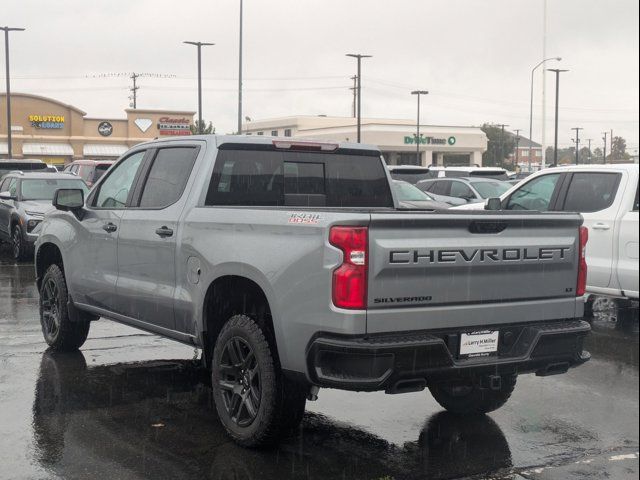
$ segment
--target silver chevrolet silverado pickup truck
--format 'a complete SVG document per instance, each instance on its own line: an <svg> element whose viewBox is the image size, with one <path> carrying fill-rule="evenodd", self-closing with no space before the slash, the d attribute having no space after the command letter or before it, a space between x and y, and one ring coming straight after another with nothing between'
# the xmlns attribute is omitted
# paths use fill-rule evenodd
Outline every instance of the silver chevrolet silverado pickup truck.
<svg viewBox="0 0 640 480"><path fill-rule="evenodd" d="M85 200L82 190L58 189L53 206L41 225L36 246L36 268L42 328L46 342L56 350L75 350L85 343L91 321L103 317L199 347L211 376L214 401L222 423L234 441L246 446L265 445L300 423L307 399L315 399L320 387L365 391L383 390L392 394L428 389L443 407L460 415L490 412L506 403L520 373L560 374L590 358L582 344L590 326L581 320L586 272L584 257L587 238L580 214L488 211L399 211L388 173L378 149L366 145L314 143L267 137L197 136L153 141L132 148L100 179Z"/></svg>

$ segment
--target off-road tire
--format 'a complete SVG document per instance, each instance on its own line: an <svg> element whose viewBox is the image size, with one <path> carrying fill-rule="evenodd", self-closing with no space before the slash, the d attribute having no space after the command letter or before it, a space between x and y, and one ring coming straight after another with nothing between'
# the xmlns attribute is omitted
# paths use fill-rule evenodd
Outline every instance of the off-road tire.
<svg viewBox="0 0 640 480"><path fill-rule="evenodd" d="M450 383L437 383L429 385L429 389L434 398L443 408L452 413L458 415L473 415L484 414L496 410L504 405L509 399L514 390L516 383L516 375L506 375L501 377L501 388L497 390L482 387L476 382L470 382L465 388L467 391L463 394L453 394Z"/></svg>
<svg viewBox="0 0 640 480"><path fill-rule="evenodd" d="M59 265L51 264L46 271L41 284L39 304L40 320L44 338L53 351L67 352L78 350L85 342L89 332L90 322L81 320L72 321L70 317L67 304L69 300L65 277ZM55 286L56 292L52 291Z"/></svg>
<svg viewBox="0 0 640 480"><path fill-rule="evenodd" d="M235 315L226 322L216 340L213 349L213 358L211 371L214 402L221 422L230 437L238 444L245 447L258 447L272 444L289 431L298 426L303 416L306 400L306 392L303 387L286 379L281 372L274 348L261 328L256 322L246 315ZM260 385L259 404L255 416L250 424L243 426L233 419L222 396L230 389L224 389L220 384L226 380L224 371L229 369L223 356L225 349L235 339L240 339L246 347L250 347L256 361Z"/></svg>

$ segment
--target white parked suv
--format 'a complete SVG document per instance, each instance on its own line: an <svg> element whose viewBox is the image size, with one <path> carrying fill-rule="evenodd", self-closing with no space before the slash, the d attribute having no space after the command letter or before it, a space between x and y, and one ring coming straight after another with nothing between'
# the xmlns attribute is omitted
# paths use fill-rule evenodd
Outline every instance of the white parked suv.
<svg viewBox="0 0 640 480"><path fill-rule="evenodd" d="M635 164L612 164L608 165L586 165L551 168L537 172L509 190L500 197L503 209L509 210L576 211L584 216L584 225L589 229L589 246L586 252L588 268L587 293L594 295L601 295L638 300L639 280L638 186L639 166ZM458 209L484 209L483 204L470 204L453 208Z"/></svg>

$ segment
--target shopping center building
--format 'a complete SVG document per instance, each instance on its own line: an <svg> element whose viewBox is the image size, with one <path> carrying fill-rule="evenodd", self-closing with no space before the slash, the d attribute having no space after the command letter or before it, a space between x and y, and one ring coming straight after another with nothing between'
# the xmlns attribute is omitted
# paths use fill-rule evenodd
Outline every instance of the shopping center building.
<svg viewBox="0 0 640 480"><path fill-rule="evenodd" d="M78 108L53 99L29 94L11 93L11 116L12 158L40 159L50 164L61 166L75 159L115 159L134 145L158 137L173 135L191 135L190 127L193 123L194 111L181 111L134 109L127 109L123 118L103 118L87 117L86 113ZM8 158L6 111L6 93L0 93L0 158Z"/></svg>
<svg viewBox="0 0 640 480"><path fill-rule="evenodd" d="M395 165L405 164L410 165L420 164L426 166L433 164L442 165L472 165L482 166L482 154L487 148L487 137L479 127L420 125L420 144L419 161L416 142L416 121L406 120L363 118L361 122L361 142L378 146L388 164ZM288 136L320 141L348 141L355 142L357 138L357 122L355 118L347 117L307 116L293 116L248 122L243 125L243 132L250 135Z"/></svg>

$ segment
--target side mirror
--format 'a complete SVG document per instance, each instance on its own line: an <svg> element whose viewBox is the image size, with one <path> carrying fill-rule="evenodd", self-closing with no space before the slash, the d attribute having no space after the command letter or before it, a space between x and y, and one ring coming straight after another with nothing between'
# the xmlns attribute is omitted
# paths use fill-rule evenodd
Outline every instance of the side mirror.
<svg viewBox="0 0 640 480"><path fill-rule="evenodd" d="M9 191L3 191L5 192L0 192L0 200L15 200L16 198L14 195L13 197Z"/></svg>
<svg viewBox="0 0 640 480"><path fill-rule="evenodd" d="M82 189L57 189L52 202L53 206L59 210L66 211L73 211L81 209L84 205L84 193Z"/></svg>
<svg viewBox="0 0 640 480"><path fill-rule="evenodd" d="M490 198L486 199L484 209L487 210L493 211L497 211L502 209L502 203L500 198L494 197L495 198Z"/></svg>

